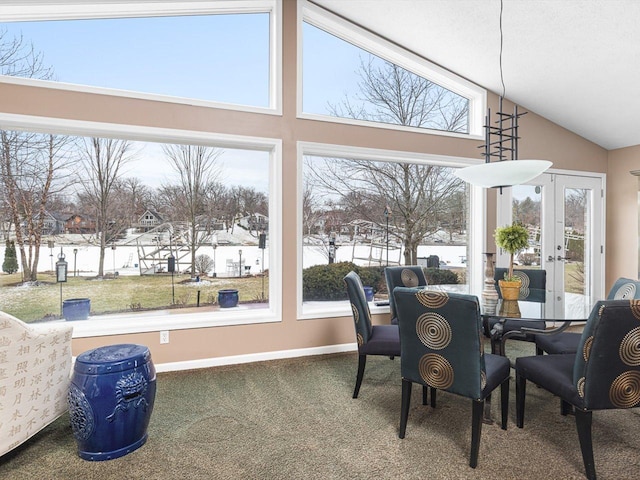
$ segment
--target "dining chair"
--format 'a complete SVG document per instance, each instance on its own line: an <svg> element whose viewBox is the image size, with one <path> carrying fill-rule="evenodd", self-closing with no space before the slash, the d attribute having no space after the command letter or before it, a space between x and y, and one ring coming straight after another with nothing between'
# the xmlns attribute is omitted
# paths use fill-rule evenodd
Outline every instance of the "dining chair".
<svg viewBox="0 0 640 480"><path fill-rule="evenodd" d="M483 322L484 335L492 339L491 347L493 353L503 352L504 348L498 344L502 336L509 332L508 338L531 342L535 341L535 335L527 333L521 333L523 327L544 330L546 325L545 320L534 319L502 318L498 316L485 316ZM519 269L514 271L514 275L522 280L518 301L540 303L541 318L544 318L544 309L546 301L546 270L540 269ZM499 300L503 299L497 282L502 279L508 271L507 268L496 268L494 275L495 284ZM491 332L499 323L500 335L496 336Z"/></svg>
<svg viewBox="0 0 640 480"><path fill-rule="evenodd" d="M427 286L428 284L423 268L420 266L394 266L385 268L385 277L387 288L391 318L390 323L394 325L398 323L394 298L392 293L397 286L410 287Z"/></svg>
<svg viewBox="0 0 640 480"><path fill-rule="evenodd" d="M351 271L344 277L350 302L354 322L358 354L358 367L355 387L352 398L357 398L360 390L366 364L367 355L381 355L393 358L400 355L400 345L398 325L371 325L371 315L361 279L356 272Z"/></svg>
<svg viewBox="0 0 640 480"><path fill-rule="evenodd" d="M425 290L416 288L396 287L394 291L400 331L402 388L399 438L405 438L413 382L431 388L431 406L436 407L436 391L440 389L472 400L472 420L471 449L469 465L474 469L477 464L485 401L494 389L501 387L502 430L507 428L510 363L506 357L484 353L481 328L480 306L476 296Z"/></svg>
<svg viewBox="0 0 640 480"><path fill-rule="evenodd" d="M574 408L577 431L587 478L591 480L596 479L592 439L592 412L596 410L633 408L640 406L640 300L610 300L596 302L580 337L577 353L532 356L517 358L515 363L516 379L516 412L517 426L523 429L525 409L526 381L530 381L560 398L563 405Z"/></svg>
<svg viewBox="0 0 640 480"><path fill-rule="evenodd" d="M581 334L576 332L570 332L564 331L571 323L578 322L585 322L587 319L581 319L568 322L557 328L534 333L537 354L549 353L547 354L555 354L574 353L578 350ZM607 296L607 300L636 299L640 299L640 281L633 280L628 278L621 277L615 281Z"/></svg>

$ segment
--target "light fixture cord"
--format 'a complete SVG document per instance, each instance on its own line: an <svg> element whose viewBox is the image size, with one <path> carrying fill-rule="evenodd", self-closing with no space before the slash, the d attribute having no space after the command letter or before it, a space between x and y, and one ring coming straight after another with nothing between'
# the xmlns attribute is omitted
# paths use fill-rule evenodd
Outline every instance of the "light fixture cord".
<svg viewBox="0 0 640 480"><path fill-rule="evenodd" d="M502 21L503 17L503 0L500 0L500 14L499 19L500 41L499 64L501 84L502 84L502 97L505 98L506 91L503 74L502 58L503 56L503 25Z"/></svg>

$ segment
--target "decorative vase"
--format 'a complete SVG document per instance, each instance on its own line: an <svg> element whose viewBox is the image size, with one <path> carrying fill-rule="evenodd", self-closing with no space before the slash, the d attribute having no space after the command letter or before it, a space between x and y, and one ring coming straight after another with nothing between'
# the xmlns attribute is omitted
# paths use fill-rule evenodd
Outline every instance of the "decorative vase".
<svg viewBox="0 0 640 480"><path fill-rule="evenodd" d="M494 315L496 312L496 307L499 297L495 285L494 274L495 276L495 268L493 260L493 253L486 252L485 254L484 287L482 293L482 310L485 315Z"/></svg>
<svg viewBox="0 0 640 480"><path fill-rule="evenodd" d="M519 318L521 317L521 313L519 309L519 305L517 300L503 300L500 307L499 314L501 317Z"/></svg>

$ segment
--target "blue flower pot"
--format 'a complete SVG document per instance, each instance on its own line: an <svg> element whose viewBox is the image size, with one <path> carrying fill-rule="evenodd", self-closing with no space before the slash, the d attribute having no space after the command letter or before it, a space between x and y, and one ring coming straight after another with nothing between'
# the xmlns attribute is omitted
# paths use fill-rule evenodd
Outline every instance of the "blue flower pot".
<svg viewBox="0 0 640 480"><path fill-rule="evenodd" d="M219 290L218 295L218 303L221 308L229 308L237 306L239 297L237 289L222 289L224 290Z"/></svg>
<svg viewBox="0 0 640 480"><path fill-rule="evenodd" d="M62 317L69 321L81 320L85 320L89 317L90 311L90 299L86 298L77 298L75 299L68 299L63 301L62 310Z"/></svg>
<svg viewBox="0 0 640 480"><path fill-rule="evenodd" d="M367 302L369 302L373 301L374 297L374 294L373 287L369 286L363 286Z"/></svg>

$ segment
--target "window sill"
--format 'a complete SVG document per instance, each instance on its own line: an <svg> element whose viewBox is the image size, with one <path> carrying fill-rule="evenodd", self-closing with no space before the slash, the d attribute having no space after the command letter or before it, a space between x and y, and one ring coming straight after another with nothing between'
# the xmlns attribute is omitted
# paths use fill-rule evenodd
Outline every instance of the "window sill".
<svg viewBox="0 0 640 480"><path fill-rule="evenodd" d="M149 312L130 312L118 314L91 316L86 320L73 321L73 338L152 332L162 330L173 330L267 323L280 322L282 317L271 309L267 308L256 309L243 305L212 313L211 309L206 307L200 308L201 312L193 313L194 308L186 312L182 309L153 311Z"/></svg>

